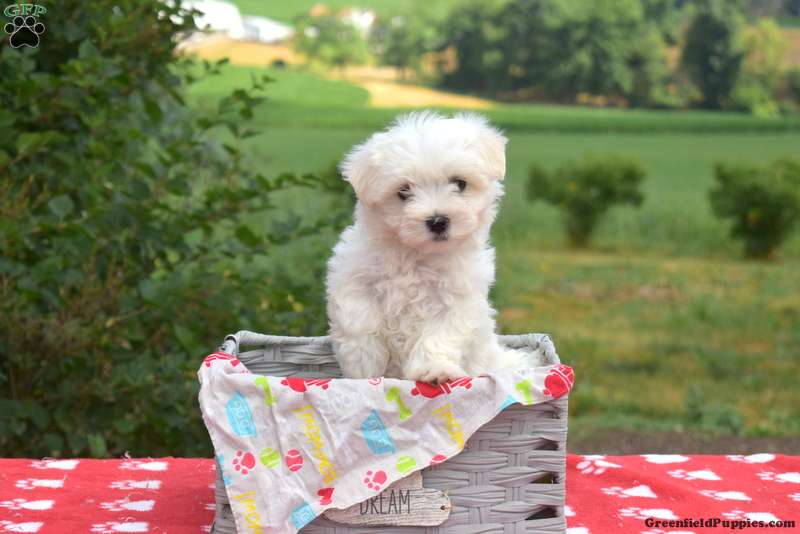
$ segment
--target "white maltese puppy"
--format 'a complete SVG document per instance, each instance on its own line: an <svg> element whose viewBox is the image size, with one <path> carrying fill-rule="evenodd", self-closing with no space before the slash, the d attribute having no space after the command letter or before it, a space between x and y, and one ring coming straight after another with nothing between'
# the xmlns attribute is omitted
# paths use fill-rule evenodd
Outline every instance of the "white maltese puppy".
<svg viewBox="0 0 800 534"><path fill-rule="evenodd" d="M503 189L506 138L478 114L460 114L450 119L429 111L400 116L391 126L351 150L339 167L357 195L354 224L343 232L328 265L327 304L333 346L344 375L349 378L390 377L429 382L441 382L463 376L476 376L495 369L533 365L533 355L501 347L495 333L494 311L487 298L494 276L495 251L489 244L489 233Z"/></svg>

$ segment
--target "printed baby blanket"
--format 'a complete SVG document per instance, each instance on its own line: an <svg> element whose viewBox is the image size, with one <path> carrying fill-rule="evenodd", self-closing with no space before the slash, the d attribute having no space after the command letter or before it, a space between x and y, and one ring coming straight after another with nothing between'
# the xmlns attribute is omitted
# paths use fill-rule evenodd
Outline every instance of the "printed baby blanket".
<svg viewBox="0 0 800 534"><path fill-rule="evenodd" d="M220 352L209 355L199 369L201 410L214 446L238 532L273 534L295 533L329 508L344 509L377 495L387 486L416 471L443 462L462 450L469 436L513 403L534 404L567 394L573 383L573 369L561 364L522 370L504 370L486 376L461 378L438 386L420 382L392 379L312 379L257 376L249 372L243 363L230 354ZM551 341L545 350L555 354Z"/></svg>

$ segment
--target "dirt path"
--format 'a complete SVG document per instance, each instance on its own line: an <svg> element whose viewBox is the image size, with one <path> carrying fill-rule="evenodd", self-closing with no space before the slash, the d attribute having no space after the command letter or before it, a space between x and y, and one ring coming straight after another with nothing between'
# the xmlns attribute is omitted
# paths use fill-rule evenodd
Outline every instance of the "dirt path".
<svg viewBox="0 0 800 534"><path fill-rule="evenodd" d="M366 89L370 93L369 105L373 107L423 107L436 106L456 108L485 109L495 105L491 101L474 97L450 93L418 85L398 83L396 69L385 67L353 67L331 72L328 77L347 81ZM246 66L270 66L276 61L282 61L288 64L302 64L302 59L288 45L271 45L253 42L237 41L223 37L217 37L182 45L182 49L205 59L216 60L227 57L232 64Z"/></svg>

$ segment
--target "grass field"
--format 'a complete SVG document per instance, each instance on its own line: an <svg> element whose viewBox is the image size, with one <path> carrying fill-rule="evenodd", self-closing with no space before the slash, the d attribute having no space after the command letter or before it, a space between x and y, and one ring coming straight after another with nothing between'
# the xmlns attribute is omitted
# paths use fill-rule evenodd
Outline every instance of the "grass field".
<svg viewBox="0 0 800 534"><path fill-rule="evenodd" d="M728 238L726 225L712 217L706 195L712 184L712 164L719 160L762 162L799 152L800 132L798 118L760 120L739 114L605 110L540 106L498 106L487 114L509 132L507 193L493 237L498 250L498 281L494 293L501 327L505 332L544 331L553 334L564 359L575 366L579 384L570 402L575 432L588 436L594 428L631 429L638 432L667 431L776 436L800 434L800 394L795 382L800 370L800 231L796 233L775 262L764 263L741 260L739 246ZM254 118L263 134L250 140L254 162L268 172L321 170L338 160L348 148L388 122L397 111L368 108L366 92L343 82L325 80L298 71L270 71L276 81L268 90L269 100ZM614 209L600 227L591 250L577 252L566 247L557 212L545 204L530 204L524 196L527 169L532 161L548 166L588 153L613 153L637 157L648 171L644 186L646 201L640 209ZM200 106L204 98L244 84L254 71L231 67L223 77L199 85L191 95ZM295 198L297 206L309 199Z"/></svg>

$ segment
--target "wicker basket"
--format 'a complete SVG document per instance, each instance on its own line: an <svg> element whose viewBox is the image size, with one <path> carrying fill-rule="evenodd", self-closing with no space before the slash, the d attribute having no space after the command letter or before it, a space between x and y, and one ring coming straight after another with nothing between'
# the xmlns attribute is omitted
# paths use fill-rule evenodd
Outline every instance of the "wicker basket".
<svg viewBox="0 0 800 534"><path fill-rule="evenodd" d="M490 534L565 533L566 527L563 511L565 496L565 471L567 424L567 397L562 398L530 406L512 405L472 435L460 454L441 464L422 470L424 487L446 491L453 507L449 518L438 527L386 527L341 525L320 516L300 531L305 534ZM274 376L298 376L310 378L342 377L328 337L292 337L270 336L243 331L227 337L220 350L237 356L254 374ZM215 517L211 534L236 534L236 528L224 485L217 469L215 492ZM509 347L535 350L543 337L540 333L515 336L500 336L501 342Z"/></svg>

